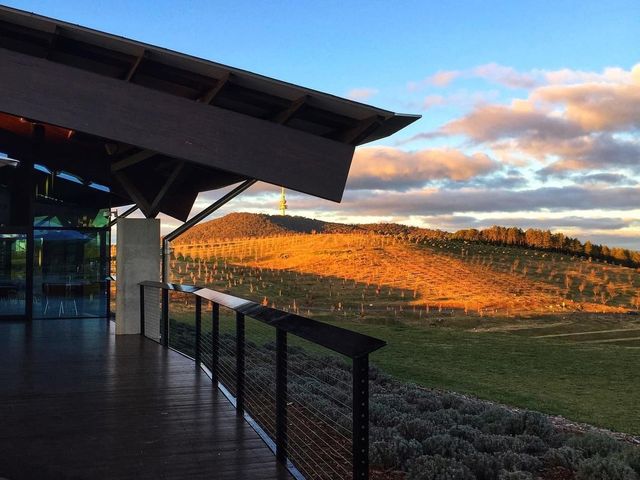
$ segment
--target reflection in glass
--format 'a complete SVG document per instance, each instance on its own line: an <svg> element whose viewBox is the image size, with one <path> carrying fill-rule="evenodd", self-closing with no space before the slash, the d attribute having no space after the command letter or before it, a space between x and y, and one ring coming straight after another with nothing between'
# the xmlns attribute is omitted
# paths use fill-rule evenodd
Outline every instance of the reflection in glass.
<svg viewBox="0 0 640 480"><path fill-rule="evenodd" d="M24 234L0 234L0 316L11 315L25 315L26 284L26 264L27 236Z"/></svg>
<svg viewBox="0 0 640 480"><path fill-rule="evenodd" d="M66 317L105 316L107 307L106 254L108 236L106 231L87 231L55 229L34 230L34 317Z"/></svg>

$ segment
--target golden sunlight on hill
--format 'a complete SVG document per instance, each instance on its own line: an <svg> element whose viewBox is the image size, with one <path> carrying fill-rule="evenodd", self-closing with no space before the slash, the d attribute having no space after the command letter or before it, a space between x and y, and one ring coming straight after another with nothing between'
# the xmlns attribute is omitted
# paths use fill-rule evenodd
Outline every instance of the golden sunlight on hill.
<svg viewBox="0 0 640 480"><path fill-rule="evenodd" d="M518 272L503 272L489 265L476 263L449 253L439 243L418 245L392 237L369 234L321 234L315 235L295 235L225 241L207 245L176 245L174 254L209 260L213 257L235 264L266 269L291 271L351 281L366 285L381 297L388 294L389 289L400 289L408 305L420 305L429 308L452 308L482 315L504 315L583 310L605 312L621 312L620 307L573 298L566 295L561 287Z"/></svg>

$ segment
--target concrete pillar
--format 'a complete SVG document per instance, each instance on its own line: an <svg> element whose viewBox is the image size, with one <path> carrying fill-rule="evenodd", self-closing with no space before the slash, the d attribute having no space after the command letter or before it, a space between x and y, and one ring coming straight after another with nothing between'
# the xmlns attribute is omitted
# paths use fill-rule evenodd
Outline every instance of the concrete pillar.
<svg viewBox="0 0 640 480"><path fill-rule="evenodd" d="M116 334L140 334L140 313L139 282L147 280L160 281L161 257L160 244L160 219L142 219L120 218L117 221L116 288Z"/></svg>

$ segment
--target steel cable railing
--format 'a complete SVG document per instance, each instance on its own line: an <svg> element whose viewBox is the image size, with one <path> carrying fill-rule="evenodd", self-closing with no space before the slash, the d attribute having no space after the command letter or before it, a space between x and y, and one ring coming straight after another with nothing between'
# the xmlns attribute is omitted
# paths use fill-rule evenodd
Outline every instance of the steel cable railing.
<svg viewBox="0 0 640 480"><path fill-rule="evenodd" d="M380 340L205 288L156 282L141 282L140 287L141 334L194 359L197 368L202 368L235 406L238 414L245 417L273 450L277 458L297 476L312 479L368 479L368 355L385 344Z"/></svg>

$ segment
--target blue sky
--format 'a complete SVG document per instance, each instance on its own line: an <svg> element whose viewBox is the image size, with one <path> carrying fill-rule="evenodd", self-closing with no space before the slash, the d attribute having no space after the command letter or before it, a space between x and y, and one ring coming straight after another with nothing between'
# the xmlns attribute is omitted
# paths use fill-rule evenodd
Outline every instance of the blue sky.
<svg viewBox="0 0 640 480"><path fill-rule="evenodd" d="M423 119L401 133L357 152L344 203L337 205L290 192L290 212L331 220L364 221L388 220L449 229L498 223L551 228L600 242L640 249L640 202L640 148L640 79L640 53L640 1L451 1L321 1L222 2L202 1L63 1L8 1L7 5L155 44L393 110L424 115ZM271 188L260 186L228 208L275 213L278 200ZM198 202L202 206L217 195L207 193ZM166 230L176 223L173 219L165 219Z"/></svg>

